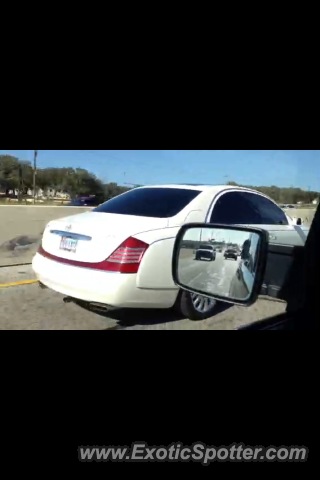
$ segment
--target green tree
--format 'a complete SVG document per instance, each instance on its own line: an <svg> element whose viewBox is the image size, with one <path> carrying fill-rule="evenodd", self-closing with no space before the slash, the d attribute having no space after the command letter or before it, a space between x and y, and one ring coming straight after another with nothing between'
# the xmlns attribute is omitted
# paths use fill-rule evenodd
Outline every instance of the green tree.
<svg viewBox="0 0 320 480"><path fill-rule="evenodd" d="M13 156L5 155L0 155L0 186L2 190L6 191L18 188L19 184L19 160Z"/></svg>

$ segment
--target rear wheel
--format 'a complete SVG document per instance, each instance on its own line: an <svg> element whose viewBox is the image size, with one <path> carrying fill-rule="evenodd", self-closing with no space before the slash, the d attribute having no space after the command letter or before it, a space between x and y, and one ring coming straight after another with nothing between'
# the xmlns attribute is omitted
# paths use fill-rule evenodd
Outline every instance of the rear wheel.
<svg viewBox="0 0 320 480"><path fill-rule="evenodd" d="M214 315L217 303L217 301L201 295L195 293L195 294L185 291L181 291L178 296L175 306L175 310L182 314L184 316L191 320L197 321L202 320L209 318Z"/></svg>

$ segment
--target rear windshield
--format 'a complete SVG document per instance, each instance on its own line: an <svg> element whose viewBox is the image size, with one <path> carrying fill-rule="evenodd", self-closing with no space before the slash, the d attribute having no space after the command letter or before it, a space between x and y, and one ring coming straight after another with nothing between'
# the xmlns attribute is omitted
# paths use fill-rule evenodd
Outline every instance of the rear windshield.
<svg viewBox="0 0 320 480"><path fill-rule="evenodd" d="M175 216L182 210L194 199L202 192L195 190L168 188L143 188L141 189L134 189L124 194L114 198L103 204L93 211L97 212L149 217L162 218L167 218Z"/></svg>
<svg viewBox="0 0 320 480"><path fill-rule="evenodd" d="M210 245L202 245L201 244L200 249L209 249L213 250L213 247Z"/></svg>

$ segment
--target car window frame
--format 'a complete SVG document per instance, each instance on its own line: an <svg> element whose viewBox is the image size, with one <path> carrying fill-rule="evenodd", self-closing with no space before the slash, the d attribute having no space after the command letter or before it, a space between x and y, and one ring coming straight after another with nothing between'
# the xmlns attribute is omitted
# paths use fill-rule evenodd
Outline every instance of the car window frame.
<svg viewBox="0 0 320 480"><path fill-rule="evenodd" d="M218 201L223 195L227 195L229 193L251 193L251 194L260 196L268 200L272 203L278 208L280 208L275 201L270 198L266 195L260 192L257 192L249 189L243 188L233 188L231 189L225 189L216 194L213 198L210 205L205 219L205 223L212 223L211 220L212 213L215 206ZM249 226L255 224L248 223L247 224L243 224L241 225L245 225ZM286 214L283 211L284 215ZM289 226L289 221L288 224Z"/></svg>

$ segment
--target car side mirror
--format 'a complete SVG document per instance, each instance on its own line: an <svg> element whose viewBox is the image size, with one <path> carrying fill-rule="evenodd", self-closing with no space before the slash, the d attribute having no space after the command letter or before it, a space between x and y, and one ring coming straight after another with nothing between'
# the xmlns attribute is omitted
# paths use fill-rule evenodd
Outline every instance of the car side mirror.
<svg viewBox="0 0 320 480"><path fill-rule="evenodd" d="M182 289L221 301L239 305L249 306L255 302L261 290L266 266L268 249L268 231L249 227L241 227L212 224L198 224L186 224L180 229L175 242L173 256L172 271L174 282ZM239 250L243 250L240 257Z"/></svg>

